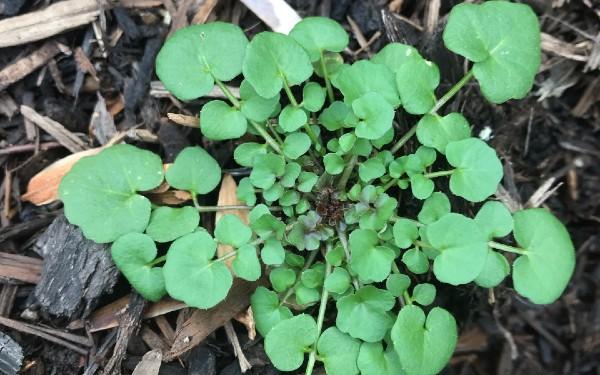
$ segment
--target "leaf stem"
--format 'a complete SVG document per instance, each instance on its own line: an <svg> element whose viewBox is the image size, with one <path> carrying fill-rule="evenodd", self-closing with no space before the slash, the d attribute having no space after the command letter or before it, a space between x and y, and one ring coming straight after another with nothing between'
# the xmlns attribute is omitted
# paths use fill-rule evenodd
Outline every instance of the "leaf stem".
<svg viewBox="0 0 600 375"><path fill-rule="evenodd" d="M162 262L166 261L166 255L159 257L155 259L147 265L150 267L152 267Z"/></svg>
<svg viewBox="0 0 600 375"><path fill-rule="evenodd" d="M474 75L473 71L472 69L467 72L463 78L459 81L445 94L437 101L433 107L429 112L430 114L434 114L454 96Z"/></svg>
<svg viewBox="0 0 600 375"><path fill-rule="evenodd" d="M323 52L321 52L320 57L320 62L323 74L323 79L324 77L327 92L330 103L334 102L335 98L332 86L330 80L329 76L325 62Z"/></svg>
<svg viewBox="0 0 600 375"><path fill-rule="evenodd" d="M398 296L403 306L407 304L412 304L412 299L409 295L407 291L405 289L402 296ZM392 269L393 273L397 274L401 274L401 272L395 261L393 261L392 264Z"/></svg>
<svg viewBox="0 0 600 375"><path fill-rule="evenodd" d="M491 248L499 250L518 254L523 255L527 255L528 251L522 248L507 245L493 241L489 241L488 244Z"/></svg>
<svg viewBox="0 0 600 375"><path fill-rule="evenodd" d="M347 183L355 166L357 162L358 158L356 155L353 155L344 170L338 182L338 186L337 186L339 191L342 192L345 190Z"/></svg>
<svg viewBox="0 0 600 375"><path fill-rule="evenodd" d="M455 169L451 169L451 170L440 171L428 173L424 174L424 177L430 179L445 176L452 175L455 171Z"/></svg>
<svg viewBox="0 0 600 375"><path fill-rule="evenodd" d="M337 234L345 254L347 264L350 264L351 256L348 245L348 241L344 227L345 225L340 222L336 228ZM357 290L361 287L360 283L356 277L357 276L352 276L352 283L355 289Z"/></svg>
<svg viewBox="0 0 600 375"><path fill-rule="evenodd" d="M397 178L393 178L385 184L382 188L381 191L382 193L386 191L397 183L399 179Z"/></svg>
<svg viewBox="0 0 600 375"><path fill-rule="evenodd" d="M322 292L317 320L317 335L314 342L313 346L310 352L307 366L306 370L305 375L312 375L312 374L316 359L317 343L322 330L324 318L326 310L327 303L329 296L327 289L323 286ZM331 264L326 261L325 278L331 273ZM331 250L331 244L327 243L326 253Z"/></svg>
<svg viewBox="0 0 600 375"><path fill-rule="evenodd" d="M311 141L315 146L320 155L323 156L325 153L324 149L320 142L318 138L312 129L309 123L308 122L303 125L303 126L307 134L311 140Z"/></svg>
<svg viewBox="0 0 600 375"><path fill-rule="evenodd" d="M231 92L224 84L223 82L213 77L215 82L222 92L228 99L236 109L240 110L241 106L240 102Z"/></svg>
<svg viewBox="0 0 600 375"><path fill-rule="evenodd" d="M294 107L298 107L299 105L296 99L293 94L285 76L282 77L283 81L283 86L287 96L290 102Z"/></svg>
<svg viewBox="0 0 600 375"><path fill-rule="evenodd" d="M286 303L288 298L292 295L297 285L301 282L300 277L301 274L311 266L314 262L319 252L318 250L315 250L310 253L310 255L301 271L299 272L297 277L295 278L297 279L294 285L290 288L288 290L284 296L280 303L280 307L281 306Z"/></svg>
<svg viewBox="0 0 600 375"><path fill-rule="evenodd" d="M409 129L394 145L390 150L392 154L395 154L405 143L409 141L411 137L415 135L417 129L417 125L415 125Z"/></svg>

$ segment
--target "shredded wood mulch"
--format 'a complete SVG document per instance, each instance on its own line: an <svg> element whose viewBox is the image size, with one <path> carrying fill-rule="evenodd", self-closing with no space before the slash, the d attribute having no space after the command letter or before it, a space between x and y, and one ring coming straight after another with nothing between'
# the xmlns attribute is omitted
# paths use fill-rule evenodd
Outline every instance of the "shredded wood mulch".
<svg viewBox="0 0 600 375"><path fill-rule="evenodd" d="M238 282L226 301L211 311L189 310L183 303L168 299L149 305L133 292L114 267L104 246L93 244L63 218L61 204L56 201L56 183L74 161L103 147L124 140L160 153L167 164L185 146L198 143L211 152L234 178L239 172L232 160L233 142L217 144L204 140L195 128L201 100L183 104L166 92L154 74L154 59L166 37L187 24L221 20L238 24L251 35L270 28L288 31L299 16L324 15L340 20L353 39L345 55L348 60L373 54L391 40L412 44L440 66L442 76L441 93L462 76L464 64L442 47L441 34L448 10L458 1L376 0L289 0L284 12L273 12L267 4L284 0L0 0L0 162L2 169L0 217L0 372L31 374L166 374L233 375L249 367L247 374L278 374L264 354L261 338L255 340L252 314L247 310L249 295L257 283ZM474 82L461 92L447 110L463 111L479 137L489 141L504 159L505 177L497 196L512 208L548 206L568 227L577 249L577 269L562 299L549 306L535 306L513 293L509 282L491 291L471 286L439 289L439 303L452 310L460 324L461 338L446 374L597 374L600 363L600 3L592 0L523 0L537 10L542 26L543 63L533 91L526 99L493 106L483 100ZM155 199L183 202L190 197L156 191ZM407 116L397 119L400 131L408 129L415 119ZM210 205L232 193L223 191L205 198ZM474 208L456 200L454 209L472 213ZM211 224L215 218L207 215L202 222Z"/></svg>

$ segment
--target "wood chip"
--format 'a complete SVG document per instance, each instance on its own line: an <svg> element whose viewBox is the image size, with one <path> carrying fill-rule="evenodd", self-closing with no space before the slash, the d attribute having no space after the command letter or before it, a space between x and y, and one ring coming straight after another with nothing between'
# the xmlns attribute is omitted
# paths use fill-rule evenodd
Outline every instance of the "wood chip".
<svg viewBox="0 0 600 375"><path fill-rule="evenodd" d="M13 115L17 114L19 109L16 103L10 95L6 93L0 93L0 114L1 114L9 118L9 119L13 117Z"/></svg>
<svg viewBox="0 0 600 375"><path fill-rule="evenodd" d="M92 133L101 145L105 145L113 138L117 131L114 121L113 115L108 111L106 103L103 97L97 92L97 100L90 122L89 128L91 135Z"/></svg>
<svg viewBox="0 0 600 375"><path fill-rule="evenodd" d="M439 17L439 13L441 4L441 0L431 0L426 2L425 11L425 28L428 33L433 33L438 23Z"/></svg>
<svg viewBox="0 0 600 375"><path fill-rule="evenodd" d="M16 342L9 336L4 333L0 332L0 372L4 374L15 375L19 373L22 365L23 359L23 353L22 349L18 343Z"/></svg>
<svg viewBox="0 0 600 375"><path fill-rule="evenodd" d="M196 128L200 127L199 126L199 118L195 116L190 116L181 114L173 113L167 113L167 116L169 120L179 125Z"/></svg>
<svg viewBox="0 0 600 375"><path fill-rule="evenodd" d="M41 10L32 12L19 16L8 18L0 21L0 48L24 44L43 39L89 23L96 19L102 10L104 3L100 0L68 0L57 2Z"/></svg>
<svg viewBox="0 0 600 375"><path fill-rule="evenodd" d="M193 18L191 24L202 24L206 22L209 16L217 4L219 0L204 0L202 4L200 5Z"/></svg>
<svg viewBox="0 0 600 375"><path fill-rule="evenodd" d="M571 44L563 41L549 34L541 32L541 47L543 51L564 57L576 61L588 61L589 56L584 54L589 50L589 42L584 42L581 44Z"/></svg>
<svg viewBox="0 0 600 375"><path fill-rule="evenodd" d="M79 138L68 130L61 124L45 116L41 115L31 108L21 104L20 110L22 115L34 123L52 136L67 149L74 153L86 150L86 144Z"/></svg>
<svg viewBox="0 0 600 375"><path fill-rule="evenodd" d="M41 47L28 55L17 60L9 64L0 71L0 91L2 91L12 84L19 81L39 68L46 65L52 58L60 52L58 45L54 42L47 42ZM0 35L2 35L2 31L0 31ZM0 41L2 40L0 36Z"/></svg>
<svg viewBox="0 0 600 375"><path fill-rule="evenodd" d="M162 354L160 350L153 350L146 353L142 358L140 362L133 371L132 375L158 375L160 368L162 360Z"/></svg>
<svg viewBox="0 0 600 375"><path fill-rule="evenodd" d="M279 32L287 35L297 23L301 21L301 18L298 14L288 3L283 0L242 0L240 1L254 13L274 31Z"/></svg>
<svg viewBox="0 0 600 375"><path fill-rule="evenodd" d="M167 352L170 346L167 343L161 336L148 327L149 326L144 325L140 331L140 335L142 339L146 344L150 348L154 350L159 350L163 353Z"/></svg>
<svg viewBox="0 0 600 375"><path fill-rule="evenodd" d="M596 77L595 79L588 83L587 87L581 96L576 106L572 109L571 113L577 117L583 117L588 111L594 103L600 101L600 77Z"/></svg>
<svg viewBox="0 0 600 375"><path fill-rule="evenodd" d="M103 148L95 148L75 153L58 160L41 171L31 178L27 187L26 193L21 196L22 201L28 201L38 206L48 204L58 200L58 188L62 179L66 173L68 173L75 163L84 157L98 154Z"/></svg>
<svg viewBox="0 0 600 375"><path fill-rule="evenodd" d="M34 284L38 283L41 278L43 263L42 259L3 252L0 252L0 278L9 278L11 279Z"/></svg>

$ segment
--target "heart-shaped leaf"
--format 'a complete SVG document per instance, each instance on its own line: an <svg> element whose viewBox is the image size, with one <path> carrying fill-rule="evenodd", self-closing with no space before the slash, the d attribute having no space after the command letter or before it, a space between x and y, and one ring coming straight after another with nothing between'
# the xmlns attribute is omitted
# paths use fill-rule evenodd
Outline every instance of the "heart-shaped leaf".
<svg viewBox="0 0 600 375"><path fill-rule="evenodd" d="M236 147L234 151L234 159L240 166L249 167L253 166L254 157L259 154L263 154L267 153L267 145L251 142L244 142Z"/></svg>
<svg viewBox="0 0 600 375"><path fill-rule="evenodd" d="M286 156L291 159L296 159L305 154L309 149L311 145L311 141L308 135L304 133L299 132L295 132L286 136L283 146L283 151Z"/></svg>
<svg viewBox="0 0 600 375"><path fill-rule="evenodd" d="M484 142L477 138L468 138L463 140L448 143L446 150L446 156L449 164L456 168L450 178L450 189L452 193L472 202L480 202L486 199L496 191L499 183L503 175L503 170L502 165L495 151Z"/></svg>
<svg viewBox="0 0 600 375"><path fill-rule="evenodd" d="M222 262L213 260L217 246L213 238L206 231L198 231L182 237L174 241L168 250L166 262L163 269L167 291L171 297L182 301L190 306L205 309L211 308L224 299L232 285L232 276L226 265Z"/></svg>
<svg viewBox="0 0 600 375"><path fill-rule="evenodd" d="M422 59L410 59L401 64L396 71L396 84L401 98L402 106L408 113L415 114L423 114L432 109L436 101L434 90L439 85L440 77L439 70L436 65L431 62L421 58Z"/></svg>
<svg viewBox="0 0 600 375"><path fill-rule="evenodd" d="M503 255L490 249L488 252L484 266L480 273L474 281L478 285L485 288L492 288L500 284L509 273L510 271L510 265Z"/></svg>
<svg viewBox="0 0 600 375"><path fill-rule="evenodd" d="M254 89L248 81L243 80L240 86L240 91L241 105L240 109L244 116L251 120L259 122L267 120L275 111L279 103L280 97L279 93L271 98L264 98L257 94Z"/></svg>
<svg viewBox="0 0 600 375"><path fill-rule="evenodd" d="M295 283L296 279L296 273L292 269L284 267L280 267L272 270L269 274L269 278L271 283L274 290L278 292L282 292L288 289Z"/></svg>
<svg viewBox="0 0 600 375"><path fill-rule="evenodd" d="M294 106L290 104L283 108L278 117L279 124L282 129L287 132L294 132L306 124L308 120L308 116L303 108Z"/></svg>
<svg viewBox="0 0 600 375"><path fill-rule="evenodd" d="M362 96L352 102L352 108L355 114L360 120L357 124L355 132L357 137L373 140L380 138L391 128L394 115L394 109L381 95L376 92L369 92Z"/></svg>
<svg viewBox="0 0 600 375"><path fill-rule="evenodd" d="M193 207L187 206L181 208L159 207L152 211L149 224L145 231L155 242L169 242L194 231L198 226L200 219L199 212Z"/></svg>
<svg viewBox="0 0 600 375"><path fill-rule="evenodd" d="M244 135L247 129L247 118L237 109L220 100L213 100L204 105L200 113L200 128L203 135L211 140L219 140L236 139Z"/></svg>
<svg viewBox="0 0 600 375"><path fill-rule="evenodd" d="M386 170L385 163L379 158L376 157L368 159L359 165L359 176L362 181L368 183L377 178L381 177L385 174Z"/></svg>
<svg viewBox="0 0 600 375"><path fill-rule="evenodd" d="M355 294L351 294L340 298L337 302L337 308L338 312L336 320L336 325L342 332L347 333L351 336L358 339L369 342L376 342L382 340L393 324L393 316L389 311L395 306L395 298L391 293L385 290L378 289L371 285L367 285L357 290Z"/></svg>
<svg viewBox="0 0 600 375"><path fill-rule="evenodd" d="M420 120L417 125L416 135L420 143L426 146L434 148L444 155L447 143L460 140L471 137L471 132L468 121L459 113L451 113L445 116L441 116L436 114L425 114Z"/></svg>
<svg viewBox="0 0 600 375"><path fill-rule="evenodd" d="M380 94L394 109L400 105L400 97L395 82L395 78L393 72L384 65L378 64L366 60L362 60L350 65L346 65L342 67L338 73L332 80L332 84L341 91L344 96L344 102L349 105L359 98L371 92Z"/></svg>
<svg viewBox="0 0 600 375"><path fill-rule="evenodd" d="M575 265L575 254L573 244L565 227L555 216L545 209L525 209L514 214L514 236L520 247L524 249L525 253L513 262L513 282L518 293L528 298L536 304L548 304L554 302L564 291L573 273Z"/></svg>
<svg viewBox="0 0 600 375"><path fill-rule="evenodd" d="M281 321L270 330L265 339L265 350L267 354L276 368L282 371L292 371L298 369L303 363L305 353L311 345L313 345L318 335L316 322L310 315L300 314L300 315Z"/></svg>
<svg viewBox="0 0 600 375"><path fill-rule="evenodd" d="M396 73L398 69L406 63L416 60L422 59L422 57L414 47L405 44L397 43L389 43L370 59L373 63L385 65L392 72Z"/></svg>
<svg viewBox="0 0 600 375"><path fill-rule="evenodd" d="M272 32L262 32L255 36L248 46L243 63L243 74L259 95L265 98L271 98L277 95L285 84L292 86L302 83L312 75L313 69L308 54L292 37L283 34Z"/></svg>
<svg viewBox="0 0 600 375"><path fill-rule="evenodd" d="M451 211L451 207L450 202L448 198L444 193L438 192L434 192L430 197L426 199L418 215L418 219L421 223L426 224L430 224L436 221L443 216Z"/></svg>
<svg viewBox="0 0 600 375"><path fill-rule="evenodd" d="M327 17L307 17L298 22L291 31L289 35L297 41L307 52L310 58L313 62L322 58L324 52L340 52L344 50L349 43L349 39L348 35L341 25L335 21Z"/></svg>
<svg viewBox="0 0 600 375"><path fill-rule="evenodd" d="M395 296L398 297L402 295L407 289L411 283L409 276L402 274L393 273L389 276L386 281L386 289Z"/></svg>
<svg viewBox="0 0 600 375"><path fill-rule="evenodd" d="M324 288L331 293L340 294L340 295L346 292L350 286L351 278L349 274L345 268L339 267L335 267L330 275L329 274L325 280L324 284Z"/></svg>
<svg viewBox="0 0 600 375"><path fill-rule="evenodd" d="M365 342L361 346L357 362L358 367L360 370L362 375L404 375L405 373L401 366L398 356L392 345L388 345L388 348L384 351L381 342L369 343Z"/></svg>
<svg viewBox="0 0 600 375"><path fill-rule="evenodd" d="M144 298L155 302L159 300L166 294L165 285L162 268L158 267L153 267L152 263L156 257L157 253L157 249L155 243L149 236L139 233L129 233L117 239L113 244L111 250L111 254L114 262L130 283Z"/></svg>
<svg viewBox="0 0 600 375"><path fill-rule="evenodd" d="M327 374L336 375L334 374L345 375L355 375L359 374L359 370L357 366L357 360L361 344L360 341L342 332L337 327L330 327L322 333L318 340L317 351L320 359L324 364Z"/></svg>
<svg viewBox="0 0 600 375"><path fill-rule="evenodd" d="M474 219L477 224L484 235L490 240L495 237L503 237L508 235L513 229L513 218L509 210L503 203L496 201L487 201L480 209Z"/></svg>
<svg viewBox="0 0 600 375"><path fill-rule="evenodd" d="M416 274L421 274L426 273L429 269L429 261L426 255L418 249L414 248L405 252L402 257L402 261L407 267L410 271Z"/></svg>
<svg viewBox="0 0 600 375"><path fill-rule="evenodd" d="M379 245L380 241L375 231L366 229L357 229L352 232L349 237L349 247L351 251L351 258L350 265L353 271L357 273L360 279L364 281L372 281L379 282L385 280L391 271L391 265L396 255L394 251L388 247Z"/></svg>
<svg viewBox="0 0 600 375"><path fill-rule="evenodd" d="M475 221L462 215L454 213L449 213L433 223L427 226L426 235L428 242L441 253L435 258L433 270L436 277L440 281L455 285L465 284L472 281L480 274L485 262L488 249L487 240L480 230Z"/></svg>
<svg viewBox="0 0 600 375"><path fill-rule="evenodd" d="M417 225L414 221L406 219L400 219L395 222L393 226L393 230L394 242L399 248L406 249L412 246L414 241L419 237Z"/></svg>
<svg viewBox="0 0 600 375"><path fill-rule="evenodd" d="M163 180L162 162L158 156L148 151L142 150L130 145L123 144L110 147L95 155L80 159L63 178L59 187L59 197L63 201L65 214L69 222L80 227L86 237L98 243L106 243L114 241L122 235L132 232L143 232L149 221L151 210L150 201L136 192L150 190L160 185Z"/></svg>
<svg viewBox="0 0 600 375"><path fill-rule="evenodd" d="M252 230L242 221L238 215L232 214L226 214L220 218L215 227L215 238L221 243L235 247L239 247L247 243L252 238Z"/></svg>
<svg viewBox="0 0 600 375"><path fill-rule="evenodd" d="M176 157L175 161L169 168L166 173L166 179L169 185L177 189L189 191L195 194L205 194L215 189L221 179L221 168L213 157L200 147L196 146L194 147L187 147Z"/></svg>
<svg viewBox="0 0 600 375"><path fill-rule="evenodd" d="M530 90L541 62L540 37L540 29L537 17L528 5L501 1L489 1L479 5L463 3L454 7L450 13L443 37L446 47L474 62L473 73L479 82L484 96L493 103L501 103L511 99L522 99Z"/></svg>
<svg viewBox="0 0 600 375"><path fill-rule="evenodd" d="M276 239L272 238L266 240L261 251L261 258L263 262L267 265L280 265L284 262L285 256L285 252L283 247L280 241Z"/></svg>
<svg viewBox="0 0 600 375"><path fill-rule="evenodd" d="M433 192L435 186L432 180L424 176L423 174L418 173L410 175L410 181L411 191L414 197L421 200L429 198Z"/></svg>
<svg viewBox="0 0 600 375"><path fill-rule="evenodd" d="M232 263L232 268L236 275L241 278L248 281L256 281L261 275L261 266L257 254L257 250L255 246L247 244L238 248L236 256Z"/></svg>
<svg viewBox="0 0 600 375"><path fill-rule="evenodd" d="M282 176L285 171L285 162L283 157L268 152L267 154L257 155L254 160L254 167L251 172L250 179L254 186L264 189L268 189L275 183L276 177Z"/></svg>
<svg viewBox="0 0 600 375"><path fill-rule="evenodd" d="M270 330L281 321L291 318L293 315L288 307L282 306L276 293L261 286L257 288L251 297L251 305L257 331L265 338L270 331Z"/></svg>
<svg viewBox="0 0 600 375"><path fill-rule="evenodd" d="M403 369L410 375L434 375L441 371L452 356L457 340L457 330L455 320L451 314L442 308L436 307L432 309L426 317L422 309L414 305L407 305L402 308L392 329L391 336Z"/></svg>
<svg viewBox="0 0 600 375"><path fill-rule="evenodd" d="M224 81L232 80L241 73L248 40L239 26L221 22L213 22L205 24L189 26L178 30L167 41L161 49L156 59L156 71L158 76L168 90L181 100L189 100L198 98L210 92L214 85L214 78Z"/></svg>

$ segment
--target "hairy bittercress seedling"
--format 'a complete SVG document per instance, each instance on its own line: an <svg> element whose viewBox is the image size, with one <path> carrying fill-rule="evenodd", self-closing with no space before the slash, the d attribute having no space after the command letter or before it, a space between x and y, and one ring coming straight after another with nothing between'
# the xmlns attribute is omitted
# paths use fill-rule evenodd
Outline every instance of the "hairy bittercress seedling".
<svg viewBox="0 0 600 375"><path fill-rule="evenodd" d="M338 23L326 18L310 17L297 24L289 35L263 31L249 42L239 26L217 22L183 28L167 41L157 57L157 74L169 91L183 101L202 97L217 85L228 100L210 100L200 111L200 131L211 141L237 139L249 133L236 147L233 159L251 172L239 182L238 197L249 206L249 226L230 213L218 220L213 234L199 226L199 213L228 208L199 206L197 196L213 191L220 184L221 168L202 147L186 147L164 174L158 155L127 145L114 146L78 162L61 183L60 192L67 218L95 242L112 242L112 258L135 289L152 302L167 294L197 308L212 308L227 296L234 276L253 281L267 274L273 289L258 288L251 299L257 329L265 338L265 350L278 370L297 370L309 355L305 373L311 374L316 360L321 361L329 375L436 374L447 364L457 341L457 327L452 314L440 307L426 308L435 301L436 291L428 271L440 282L457 285L473 282L488 289L498 285L511 273L509 262L501 252L511 252L514 289L537 304L553 303L565 289L574 267L574 248L564 226L546 209L527 209L512 213L501 202L489 201L481 205L474 219L452 211L449 198L436 190L448 177L450 192L471 202L483 202L495 193L504 171L496 152L480 139L472 137L468 121L459 113L439 114L444 104L474 76L484 96L494 104L527 95L540 63L540 34L537 18L528 6L501 1L489 1L481 5L461 4L452 9L443 37L446 47L473 62L472 69L440 99L434 95L441 78L437 66L423 58L414 47L392 42L372 58L345 65L340 54L348 44L348 35ZM195 206L154 207L143 193L159 186L164 180L172 188L191 192ZM398 189L407 190L423 204L415 219L398 211ZM414 115L423 115L413 128L398 137L394 124L395 113L402 110ZM223 84L243 73L238 99ZM399 152L414 134L421 145L412 154ZM216 259L217 244L230 245L235 251ZM157 257L157 243L171 243L166 255ZM325 320L327 307L335 308L330 319ZM234 257L230 270L223 261ZM516 247L507 237L512 231Z"/></svg>

